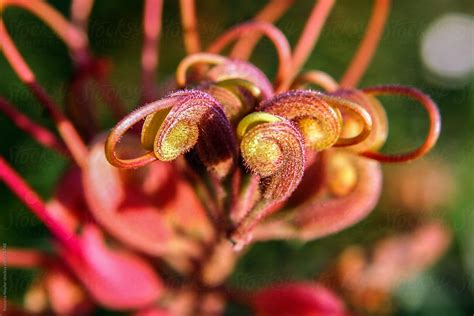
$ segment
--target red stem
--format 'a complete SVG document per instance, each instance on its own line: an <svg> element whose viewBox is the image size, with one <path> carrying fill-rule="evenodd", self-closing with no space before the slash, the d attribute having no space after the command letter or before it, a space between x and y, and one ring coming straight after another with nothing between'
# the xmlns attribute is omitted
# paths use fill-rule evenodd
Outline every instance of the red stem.
<svg viewBox="0 0 474 316"><path fill-rule="evenodd" d="M295 77L308 58L311 52L316 44L322 29L331 10L334 4L335 0L318 0L314 6L305 26L295 47L292 57L291 70L285 79L277 89L277 92L279 92L287 90Z"/></svg>
<svg viewBox="0 0 474 316"><path fill-rule="evenodd" d="M79 166L83 166L88 152L87 148L81 139L78 133L72 124L60 111L58 107L37 82L33 73L17 49L10 37L2 21L0 21L0 42L2 43L4 55L18 76L49 112L55 122L59 132L76 162Z"/></svg>
<svg viewBox="0 0 474 316"><path fill-rule="evenodd" d="M39 143L46 147L54 150L59 153L63 154L67 152L67 150L62 142L52 133L38 124L32 121L26 116L20 112L12 105L4 99L0 97L0 111L6 114L15 125L19 128L23 130L35 139Z"/></svg>
<svg viewBox="0 0 474 316"><path fill-rule="evenodd" d="M142 88L143 86L142 96L143 102L148 102L153 101L156 97L156 85L155 78L159 55L159 41L161 30L162 19L163 1L161 0L146 0L144 8L144 19L143 23L144 33L144 39L141 58L142 74Z"/></svg>
<svg viewBox="0 0 474 316"><path fill-rule="evenodd" d="M59 242L68 249L76 253L80 253L80 245L76 237L57 221L50 213L44 203L34 190L31 189L28 185L13 169L1 155L0 158L0 177L15 195L40 219L44 223Z"/></svg>
<svg viewBox="0 0 474 316"><path fill-rule="evenodd" d="M349 66L342 78L339 84L343 87L355 87L358 83L368 67L374 55L380 40L389 14L390 6L390 0L374 0L375 2L370 20L367 27L363 38L360 45Z"/></svg>
<svg viewBox="0 0 474 316"><path fill-rule="evenodd" d="M420 157L426 154L436 143L440 133L441 127L441 117L438 108L431 98L415 88L400 86L376 86L363 89L362 91L373 96L382 95L397 95L409 97L419 102L424 107L428 114L430 122L429 131L424 142L421 146L414 150L406 153L390 155L371 151L362 153L363 156L383 162L392 163L409 161Z"/></svg>

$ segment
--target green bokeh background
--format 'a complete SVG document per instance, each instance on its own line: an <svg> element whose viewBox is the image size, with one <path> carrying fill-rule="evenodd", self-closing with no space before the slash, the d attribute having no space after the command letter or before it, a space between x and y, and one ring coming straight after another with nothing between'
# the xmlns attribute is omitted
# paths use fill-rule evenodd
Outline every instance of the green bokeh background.
<svg viewBox="0 0 474 316"><path fill-rule="evenodd" d="M454 234L452 246L445 257L433 267L402 286L395 296L399 315L472 315L474 311L474 192L473 170L474 82L472 75L468 84L458 88L443 88L432 83L423 68L419 52L420 40L429 23L448 12L474 14L474 7L471 0L394 0L389 22L378 51L360 86L388 83L397 83L416 86L431 95L439 105L443 119L443 129L438 145L429 156L440 158L451 167L456 184L456 196L442 211ZM313 278L344 248L353 243L370 244L391 229L381 219L383 203L366 220L339 234L304 244L293 242L271 242L254 245L240 262L230 282L241 287L253 288L279 280L295 280ZM112 81L130 109L138 104L142 1L114 1L98 0L93 10L90 27L90 41L95 55L108 56L113 62ZM63 104L65 83L70 79L73 70L65 47L40 21L20 9L8 9L4 15L5 22L13 38L36 74L39 81L59 103ZM339 79L358 44L369 16L371 0L343 1L337 2L319 41L305 69L321 69ZM42 148L0 114L0 151L45 199L51 196L57 179L68 166L67 162L56 154ZM10 247L30 247L49 248L48 233L4 185L0 183L0 240ZM226 28L252 17L266 1L197 1L202 42L208 43ZM418 107L383 99L390 119L391 132L385 151L399 151L421 142L426 129L426 121L423 111ZM158 80L163 80L171 76L184 53L180 31L177 1L165 1L164 19ZM36 121L54 130L53 125L37 102L22 85L2 56L0 56L0 94ZM277 23L293 45L297 39L313 1L296 1L296 5ZM251 59L271 77L275 74L276 55L271 44L264 40ZM34 272L8 270L9 298L16 301L32 279ZM65 14L69 14L69 1L55 0L50 2ZM104 111L102 123L104 130L113 125L113 119ZM238 314L237 306L233 313Z"/></svg>

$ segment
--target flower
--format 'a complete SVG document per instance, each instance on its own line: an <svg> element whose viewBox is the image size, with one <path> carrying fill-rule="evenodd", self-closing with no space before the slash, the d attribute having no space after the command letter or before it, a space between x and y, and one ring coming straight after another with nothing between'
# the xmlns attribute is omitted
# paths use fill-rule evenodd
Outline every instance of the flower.
<svg viewBox="0 0 474 316"><path fill-rule="evenodd" d="M165 89L155 82L163 5L163 0L145 0L143 25L144 37L141 64L141 106L128 113L108 80L109 61L92 55L87 36L87 23L93 0L73 0L70 22L44 1L3 0L1 11L13 6L20 7L37 16L53 30L69 49L75 68L67 93L67 115L63 114L55 102L43 88L10 37L4 21L0 19L0 37L2 52L18 76L44 106L55 123L61 139L21 113L5 99L0 98L0 110L41 144L69 158L75 163L59 182L53 198L45 203L1 156L0 178L50 230L54 240L53 255L24 250L10 251L10 265L23 268L40 267L46 274L30 292L31 305L41 312L48 308L59 314L78 314L92 312L92 304L114 310L128 311L136 315L168 315L221 314L227 300L241 300L259 315L349 315L347 309L337 294L316 283L286 283L259 290L249 295L227 287L225 283L243 249L258 240L279 239L310 240L340 231L360 221L374 209L380 195L382 178L380 163L404 162L421 157L434 146L441 130L438 108L430 97L415 88L393 85L355 88L376 49L389 9L389 0L377 0L364 39L340 84L324 72L316 70L300 73L334 4L333 0L317 1L295 47L291 48L285 35L271 23L284 13L292 1L270 1L254 20L235 26L217 38L205 52L201 50L193 0L181 0L181 13L187 55L178 66L172 88ZM424 144L411 152L391 155L378 152L387 139L388 121L378 95L396 95L414 99L426 109L431 124ZM262 34L273 42L278 56L278 68L274 81L248 59ZM97 131L95 124L95 106L86 95L95 88L119 120L107 135ZM228 57L220 53L231 41L237 41ZM319 86L322 90L307 89L309 85Z"/></svg>

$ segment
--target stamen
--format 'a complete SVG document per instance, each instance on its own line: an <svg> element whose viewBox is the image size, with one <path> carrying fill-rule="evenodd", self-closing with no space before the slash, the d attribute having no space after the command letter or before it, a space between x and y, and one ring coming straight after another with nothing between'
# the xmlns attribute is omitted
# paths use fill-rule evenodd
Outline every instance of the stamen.
<svg viewBox="0 0 474 316"><path fill-rule="evenodd" d="M411 87L397 86L376 86L374 87L364 88L362 91L370 95L376 96L379 95L395 95L406 96L419 102L424 107L428 114L430 122L429 130L424 142L421 146L414 150L406 153L389 155L377 152L370 151L362 153L363 156L376 160L389 163L409 161L420 157L426 154L436 143L440 133L441 127L441 119L439 111L436 105L431 98L417 89Z"/></svg>
<svg viewBox="0 0 474 316"><path fill-rule="evenodd" d="M390 0L374 0L375 2L370 20L367 27L363 38L360 45L349 66L342 78L339 84L343 87L355 87L358 83L368 67L375 53L383 32L390 9Z"/></svg>

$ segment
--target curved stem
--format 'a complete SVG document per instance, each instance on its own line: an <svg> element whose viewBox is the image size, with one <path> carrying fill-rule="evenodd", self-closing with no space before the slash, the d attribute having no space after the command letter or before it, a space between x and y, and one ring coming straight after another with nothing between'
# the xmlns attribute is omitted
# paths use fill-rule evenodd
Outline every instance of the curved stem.
<svg viewBox="0 0 474 316"><path fill-rule="evenodd" d="M390 0L374 0L375 2L370 20L367 27L363 38L360 45L349 66L342 78L339 84L343 87L355 87L358 83L368 67L375 53L377 47L380 40L388 17L390 6Z"/></svg>
<svg viewBox="0 0 474 316"><path fill-rule="evenodd" d="M0 157L0 177L14 194L44 223L59 242L68 249L76 253L80 253L80 245L76 237L57 221L50 213L42 200L14 170L1 155Z"/></svg>
<svg viewBox="0 0 474 316"><path fill-rule="evenodd" d="M271 24L263 22L248 22L236 26L227 31L215 40L208 48L208 52L217 54L230 42L243 36L247 33L252 32L264 33L274 44L279 58L279 66L274 85L277 86L281 83L290 71L291 61L291 48L284 34L277 28Z"/></svg>
<svg viewBox="0 0 474 316"><path fill-rule="evenodd" d="M66 44L76 57L83 58L86 54L88 43L86 34L64 18L61 14L46 2L35 0L3 0L5 8L9 6L15 6L20 7L30 12L39 18L55 32L62 41Z"/></svg>
<svg viewBox="0 0 474 316"><path fill-rule="evenodd" d="M296 45L292 56L291 69L288 75L278 88L276 90L280 92L288 89L294 78L306 61L317 42L321 31L332 8L335 2L334 0L318 0L314 6L305 26Z"/></svg>
<svg viewBox="0 0 474 316"><path fill-rule="evenodd" d="M57 153L65 154L67 150L62 142L51 132L40 125L32 121L25 115L20 112L11 104L4 99L0 97L0 111L10 118L11 121L19 128L23 130L35 139L39 143L46 147L56 151Z"/></svg>
<svg viewBox="0 0 474 316"><path fill-rule="evenodd" d="M438 108L431 98L415 88L400 86L376 86L374 87L365 88L361 91L374 96L381 95L397 95L409 97L419 102L424 107L428 114L430 122L429 130L424 142L421 146L414 150L406 153L389 155L370 151L362 153L363 156L376 160L389 163L409 161L420 157L427 153L436 143L440 133L441 127L441 117Z"/></svg>
<svg viewBox="0 0 474 316"><path fill-rule="evenodd" d="M143 23L144 33L144 39L141 58L142 76L142 97L144 102L148 102L156 98L156 85L155 78L159 55L159 41L161 30L163 4L163 0L146 0L144 8L144 19Z"/></svg>
<svg viewBox="0 0 474 316"><path fill-rule="evenodd" d="M294 2L294 0L270 0L265 6L252 20L257 21L272 23L280 18L288 9ZM249 33L246 37L243 37L238 40L231 51L230 56L237 59L248 60L253 51L253 50L260 39L262 35L260 34Z"/></svg>
<svg viewBox="0 0 474 316"><path fill-rule="evenodd" d="M79 166L83 166L88 152L86 145L83 142L73 125L61 112L55 102L51 99L37 82L33 73L17 49L10 37L2 21L0 21L0 41L2 44L3 52L6 58L18 76L49 112L55 122L59 132L74 159Z"/></svg>
<svg viewBox="0 0 474 316"><path fill-rule="evenodd" d="M180 0L181 19L183 30L184 42L187 54L192 54L201 51L201 46L198 32L197 27L197 22L195 4L195 0Z"/></svg>

